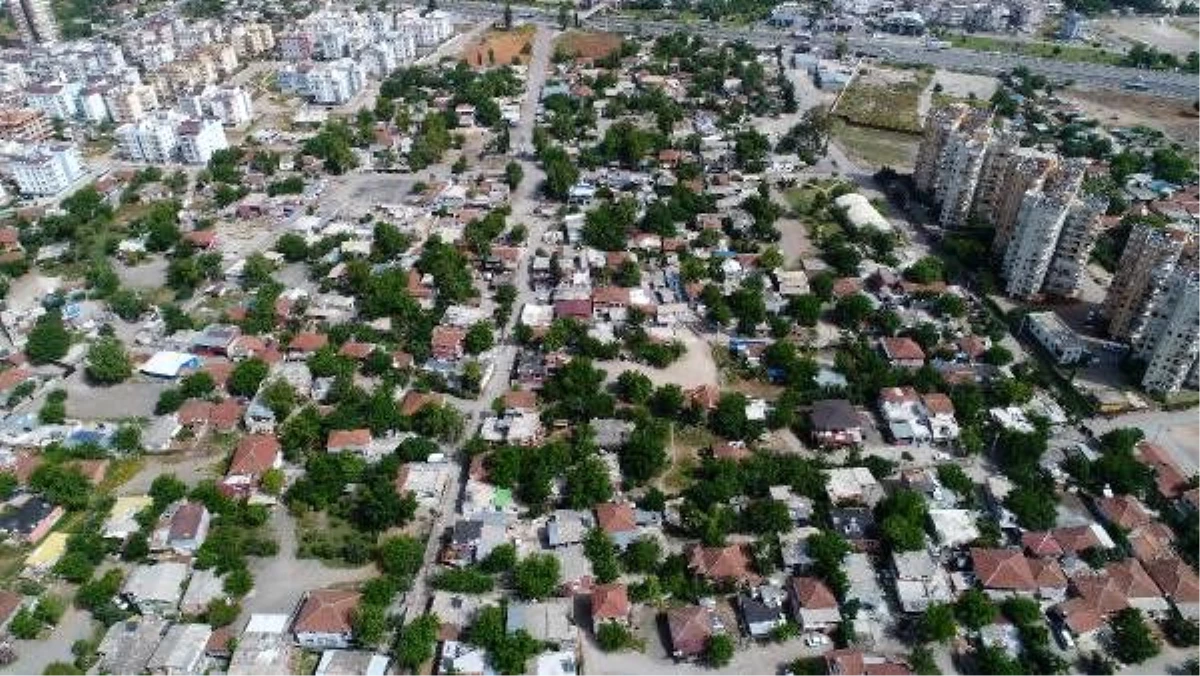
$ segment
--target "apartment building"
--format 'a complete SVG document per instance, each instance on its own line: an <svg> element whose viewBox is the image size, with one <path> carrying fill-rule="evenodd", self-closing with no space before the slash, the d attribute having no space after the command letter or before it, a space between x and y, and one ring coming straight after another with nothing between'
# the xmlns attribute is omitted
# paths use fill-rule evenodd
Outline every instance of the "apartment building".
<svg viewBox="0 0 1200 676"><path fill-rule="evenodd" d="M1003 270L1008 295L1025 299L1041 292L1053 260L1059 251L1058 247L1069 212L1077 203L1076 196L1080 188L1087 164L1078 160L1070 160L1057 167L1036 187L1025 192L1012 234L1004 253ZM1078 261L1078 253L1091 226L1084 217L1091 211L1081 208L1076 218L1072 219L1072 233L1061 254L1064 283L1069 281L1070 263L1084 264L1087 260Z"/></svg>
<svg viewBox="0 0 1200 676"><path fill-rule="evenodd" d="M1050 295L1066 298L1074 297L1079 290L1086 267L1100 231L1100 217L1108 207L1107 199L1099 196L1090 195L1073 201L1068 211L1048 270L1043 285L1043 292Z"/></svg>
<svg viewBox="0 0 1200 676"><path fill-rule="evenodd" d="M160 107L159 97L153 86L142 84L136 85L122 84L108 89L104 94L103 98L110 119L119 124L139 121Z"/></svg>
<svg viewBox="0 0 1200 676"><path fill-rule="evenodd" d="M325 105L338 105L346 103L366 85L366 73L364 67L353 59L346 58L331 62L317 62L283 66L278 73L278 82L282 91L295 93L307 97L314 103Z"/></svg>
<svg viewBox="0 0 1200 676"><path fill-rule="evenodd" d="M47 140L53 135L53 125L43 111L29 108L0 110L0 140L29 144Z"/></svg>
<svg viewBox="0 0 1200 676"><path fill-rule="evenodd" d="M270 25L263 23L246 23L236 25L231 28L229 35L230 42L239 57L256 56L272 50L276 44L274 33Z"/></svg>
<svg viewBox="0 0 1200 676"><path fill-rule="evenodd" d="M60 38L59 28L53 10L51 0L8 0L7 5L21 40L26 46L33 46L58 42Z"/></svg>
<svg viewBox="0 0 1200 676"><path fill-rule="evenodd" d="M1102 315L1108 320L1108 335L1119 340L1131 340L1139 330L1155 299L1162 291L1171 274L1182 259L1196 258L1197 237L1195 232L1181 225L1175 225L1164 228L1145 223L1138 223L1133 227L1102 306Z"/></svg>
<svg viewBox="0 0 1200 676"><path fill-rule="evenodd" d="M1153 304L1148 319L1135 344L1135 354L1145 359L1147 366L1142 385L1148 391L1156 393L1169 393L1177 391L1188 381L1194 388L1197 378L1197 359L1200 352L1200 323L1196 320L1200 313L1200 273L1188 266L1176 268L1169 277L1163 290Z"/></svg>
<svg viewBox="0 0 1200 676"><path fill-rule="evenodd" d="M43 143L34 145L20 147L16 152L6 157L9 170L21 193L26 195L44 197L57 195L66 190L83 176L85 172L81 157L77 147L72 144L62 143Z"/></svg>
<svg viewBox="0 0 1200 676"><path fill-rule="evenodd" d="M994 250L1001 253L1005 250L1014 227L1026 192L1040 185L1052 169L1057 166L1059 158L1055 155L1017 145L1014 135L1002 134L1000 139L989 147L980 176L973 207L973 213L976 218L992 224L995 230L993 245Z"/></svg>
<svg viewBox="0 0 1200 676"><path fill-rule="evenodd" d="M914 170L914 181L917 190L930 198L935 208L940 226L949 229L963 227L968 221L986 155L993 138L992 111L978 109L962 104L955 104L933 111L927 119Z"/></svg>
<svg viewBox="0 0 1200 676"><path fill-rule="evenodd" d="M227 148L228 144L222 125L218 120L189 118L174 111L160 111L136 123L127 123L117 129L116 134L121 154L128 159L156 164L178 162L193 164L205 164L216 150Z"/></svg>
<svg viewBox="0 0 1200 676"><path fill-rule="evenodd" d="M26 89L25 96L26 106L43 112L52 119L63 120L73 118L77 113L77 95L81 88L77 83L51 83L49 84L33 84Z"/></svg>
<svg viewBox="0 0 1200 676"><path fill-rule="evenodd" d="M186 114L196 118L210 117L218 120L226 126L240 126L251 121L253 114L253 105L251 95L240 87L217 87L209 86L197 92L179 97L179 108Z"/></svg>

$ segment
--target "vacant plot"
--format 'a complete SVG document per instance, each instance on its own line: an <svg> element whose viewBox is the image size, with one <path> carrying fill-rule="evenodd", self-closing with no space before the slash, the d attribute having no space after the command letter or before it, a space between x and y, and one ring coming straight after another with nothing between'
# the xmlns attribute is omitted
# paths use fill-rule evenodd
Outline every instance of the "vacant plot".
<svg viewBox="0 0 1200 676"><path fill-rule="evenodd" d="M620 49L623 41L620 35L611 33L576 31L570 31L560 36L555 45L555 52L567 54L580 58L600 59Z"/></svg>
<svg viewBox="0 0 1200 676"><path fill-rule="evenodd" d="M852 124L885 130L913 133L920 132L922 125L918 108L921 95L929 84L932 76L928 71L863 68L838 101L834 111L837 116Z"/></svg>
<svg viewBox="0 0 1200 676"><path fill-rule="evenodd" d="M485 33L476 41L468 45L464 51L463 59L472 67L485 68L498 65L525 63L529 62L532 52L532 39L536 30L534 26L524 25L508 30L492 30Z"/></svg>
<svg viewBox="0 0 1200 676"><path fill-rule="evenodd" d="M849 124L839 119L834 121L832 137L847 154L858 163L876 167L889 166L899 171L912 170L921 136L913 134L870 128Z"/></svg>
<svg viewBox="0 0 1200 676"><path fill-rule="evenodd" d="M1097 119L1101 125L1108 127L1130 127L1140 125L1162 131L1169 139L1194 148L1200 138L1200 131L1197 126L1198 115L1191 102L1125 92L1103 91L1071 88L1057 93L1060 98L1079 105L1084 113Z"/></svg>
<svg viewBox="0 0 1200 676"><path fill-rule="evenodd" d="M1131 46L1138 43L1148 44L1159 50L1182 56L1196 49L1197 39L1200 34L1200 23L1193 17L1159 18L1127 17L1101 19L1093 22L1092 29L1094 33L1123 42Z"/></svg>
<svg viewBox="0 0 1200 676"><path fill-rule="evenodd" d="M1015 41L976 35L951 35L947 37L953 46L978 51L1010 53L1073 62L1117 65L1123 60L1123 54L1089 47L1068 45L1051 42L1025 41Z"/></svg>

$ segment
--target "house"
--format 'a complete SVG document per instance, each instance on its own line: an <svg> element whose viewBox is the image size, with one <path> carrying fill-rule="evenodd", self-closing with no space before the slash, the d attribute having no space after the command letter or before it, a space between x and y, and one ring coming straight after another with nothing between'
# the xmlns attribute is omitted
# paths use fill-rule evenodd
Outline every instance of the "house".
<svg viewBox="0 0 1200 676"><path fill-rule="evenodd" d="M827 631L835 627L842 619L837 599L823 581L814 577L792 577L788 584L788 596L794 620L804 631Z"/></svg>
<svg viewBox="0 0 1200 676"><path fill-rule="evenodd" d="M145 616L117 622L109 627L96 650L98 658L96 668L98 673L117 674L142 674L167 630L168 621L157 617Z"/></svg>
<svg viewBox="0 0 1200 676"><path fill-rule="evenodd" d="M400 408L401 415L408 417L416 415L419 411L428 406L442 406L444 402L444 398L442 394L434 393L421 392L414 390L407 391L401 401Z"/></svg>
<svg viewBox="0 0 1200 676"><path fill-rule="evenodd" d="M926 417L925 421L932 435L932 439L935 443L954 440L958 438L960 433L959 426L956 419L954 406L950 397L943 393L928 393L921 396L921 402Z"/></svg>
<svg viewBox="0 0 1200 676"><path fill-rule="evenodd" d="M634 506L629 503L616 503L610 502L597 505L595 511L598 526L607 533L616 545L623 550L636 538L639 532Z"/></svg>
<svg viewBox="0 0 1200 676"><path fill-rule="evenodd" d="M848 400L840 399L814 401L809 413L815 443L824 446L839 446L856 445L862 443L863 435L859 413Z"/></svg>
<svg viewBox="0 0 1200 676"><path fill-rule="evenodd" d="M224 483L228 485L244 487L251 489L257 487L258 482L268 470L276 469L282 466L281 445L274 435L264 434L248 434L241 439L235 449Z"/></svg>
<svg viewBox="0 0 1200 676"><path fill-rule="evenodd" d="M208 533L211 516L204 504L199 502L187 502L178 507L170 518L165 544L179 554L194 554L204 542Z"/></svg>
<svg viewBox="0 0 1200 676"><path fill-rule="evenodd" d="M587 531L593 527L594 523L590 514L581 511L560 509L552 513L546 524L547 545L551 548L557 548L579 544L584 541Z"/></svg>
<svg viewBox="0 0 1200 676"><path fill-rule="evenodd" d="M1157 489L1160 495L1168 500L1178 498L1186 489L1187 477L1167 451L1157 444L1142 439L1135 446L1135 456L1144 464L1148 465L1154 470Z"/></svg>
<svg viewBox="0 0 1200 676"><path fill-rule="evenodd" d="M191 350L197 354L217 356L226 356L231 343L241 336L241 329L235 325L227 324L210 324L192 337L191 344Z"/></svg>
<svg viewBox="0 0 1200 676"><path fill-rule="evenodd" d="M913 672L903 663L890 660L884 657L866 654L859 650L850 648L832 650L824 654L826 673L831 675L842 676L907 676Z"/></svg>
<svg viewBox="0 0 1200 676"><path fill-rule="evenodd" d="M313 676L385 676L390 661L387 656L367 650L346 650L335 649L323 651Z"/></svg>
<svg viewBox="0 0 1200 676"><path fill-rule="evenodd" d="M44 498L30 495L25 497L15 508L10 508L0 515L0 534L27 544L36 544L47 534L64 514L63 507L54 505Z"/></svg>
<svg viewBox="0 0 1200 676"><path fill-rule="evenodd" d="M724 627L716 613L711 608L703 606L684 606L673 608L667 611L667 626L671 644L670 649L672 656L678 659L690 659L698 657L704 652L708 639L715 634L724 633Z"/></svg>
<svg viewBox="0 0 1200 676"><path fill-rule="evenodd" d="M489 662L486 650L455 640L447 640L442 643L439 660L438 673L447 674L465 674L479 676L493 676L497 673Z"/></svg>
<svg viewBox="0 0 1200 676"><path fill-rule="evenodd" d="M954 598L949 577L943 567L925 550L898 552L892 553L892 565L895 576L896 593L904 612L911 613L924 612L930 605L952 602Z"/></svg>
<svg viewBox="0 0 1200 676"><path fill-rule="evenodd" d="M365 458L373 455L373 441L370 429L362 428L349 430L331 430L328 436L326 450L330 453L353 453Z"/></svg>
<svg viewBox="0 0 1200 676"><path fill-rule="evenodd" d="M308 592L293 621L292 630L297 644L308 649L349 648L353 633L352 624L353 616L359 605L362 594L353 591L326 589Z"/></svg>
<svg viewBox="0 0 1200 676"><path fill-rule="evenodd" d="M594 441L601 450L615 450L624 445L632 434L634 427L633 422L616 419L604 418L591 420L591 426L594 433Z"/></svg>
<svg viewBox="0 0 1200 676"><path fill-rule="evenodd" d="M202 360L199 356L188 353L169 351L158 351L139 367L140 372L151 377L165 379L174 379L180 376L184 370L195 370L201 368Z"/></svg>
<svg viewBox="0 0 1200 676"><path fill-rule="evenodd" d="M752 570L749 556L742 545L730 545L722 547L708 547L693 545L687 553L688 569L694 574L712 581L731 581L738 584L754 584L760 579Z"/></svg>
<svg viewBox="0 0 1200 676"><path fill-rule="evenodd" d="M1145 563L1145 570L1154 581L1168 600L1186 617L1193 620L1200 619L1200 583L1194 570L1175 554Z"/></svg>
<svg viewBox="0 0 1200 676"><path fill-rule="evenodd" d="M786 593L776 585L768 584L760 587L755 593L741 592L737 595L737 605L747 633L753 638L760 639L771 637L773 631L787 622L783 609Z"/></svg>
<svg viewBox="0 0 1200 676"><path fill-rule="evenodd" d="M631 607L625 585L618 583L602 584L594 586L591 593L591 614L594 627L598 627L601 622L616 622L622 624L628 624L630 620Z"/></svg>
<svg viewBox="0 0 1200 676"><path fill-rule="evenodd" d="M575 645L578 640L578 631L573 622L573 601L569 598L552 598L538 602L512 602L507 606L506 619L506 632L510 634L523 630L536 641L562 646Z"/></svg>
<svg viewBox="0 0 1200 676"><path fill-rule="evenodd" d="M322 333L308 332L301 332L292 338L287 347L287 358L294 361L306 359L314 353L328 345L329 341L327 335Z"/></svg>
<svg viewBox="0 0 1200 676"><path fill-rule="evenodd" d="M867 467L850 467L848 468L832 468L827 471L826 492L832 504L837 505L852 503L873 507L884 498L884 491L882 486Z"/></svg>
<svg viewBox="0 0 1200 676"><path fill-rule="evenodd" d="M188 582L180 603L180 612L185 615L199 615L205 612L210 603L215 600L227 598L223 588L223 579L212 569L195 569Z"/></svg>
<svg viewBox="0 0 1200 676"><path fill-rule="evenodd" d="M124 599L135 606L142 615L174 616L183 591L182 587L189 573L189 566L184 563L171 561L148 565L140 565L133 568L122 586L121 594Z"/></svg>
<svg viewBox="0 0 1200 676"><path fill-rule="evenodd" d="M832 530L847 540L855 550L865 552L875 550L879 545L875 534L876 526L873 512L871 508L863 506L852 506L848 507L830 507L829 516Z"/></svg>
<svg viewBox="0 0 1200 676"><path fill-rule="evenodd" d="M926 422L920 396L913 387L889 387L881 390L878 405L887 427L888 434L893 442L900 444L923 443L931 440L932 434Z"/></svg>
<svg viewBox="0 0 1200 676"><path fill-rule="evenodd" d="M1111 497L1102 497L1095 500L1096 510L1107 523L1127 531L1152 522L1153 518L1139 500L1135 497L1127 495L1118 495Z"/></svg>
<svg viewBox="0 0 1200 676"><path fill-rule="evenodd" d="M146 670L151 674L166 676L179 676L200 673L202 661L205 656L205 649L212 634L212 629L206 624L191 623L193 624L176 624L169 627L146 664Z"/></svg>
<svg viewBox="0 0 1200 676"><path fill-rule="evenodd" d="M981 586L992 596L1002 596L1014 593L1036 594L1044 598L1053 598L1061 596L1067 588L1067 580L1057 562L1051 559L1030 559L1019 549L994 549L972 548L970 554L975 574Z"/></svg>
<svg viewBox="0 0 1200 676"><path fill-rule="evenodd" d="M892 367L917 369L924 365L926 356L923 350L912 338L903 337L885 337L880 339L880 348Z"/></svg>
<svg viewBox="0 0 1200 676"><path fill-rule="evenodd" d="M443 325L439 325L433 328L431 339L431 353L433 358L448 361L452 361L462 358L465 353L464 343L467 331L459 327Z"/></svg>
<svg viewBox="0 0 1200 676"><path fill-rule="evenodd" d="M229 661L227 672L230 676L261 676L290 673L291 668L292 649L286 637L289 616L284 614L252 614L237 642Z"/></svg>

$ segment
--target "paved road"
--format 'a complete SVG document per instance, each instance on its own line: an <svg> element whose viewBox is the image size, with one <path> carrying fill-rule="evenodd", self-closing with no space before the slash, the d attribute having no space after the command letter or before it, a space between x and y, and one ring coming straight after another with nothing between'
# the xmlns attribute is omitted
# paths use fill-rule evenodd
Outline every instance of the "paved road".
<svg viewBox="0 0 1200 676"><path fill-rule="evenodd" d="M518 349L509 339L523 305L533 299L528 277L528 254L541 239L548 225L547 220L535 214L538 199L537 192L544 176L537 164L522 158L524 179L510 197L512 212L509 218L509 224L526 223L528 230L529 244L522 249L513 283L518 291L510 321L500 330L501 342L493 350L494 371L478 397L473 400L453 398L452 402L458 410L469 417L468 424L473 426L490 410L491 402L509 388L509 379ZM454 475L433 515L433 522L423 564L403 602L404 617L411 618L421 614L428 606L432 593L428 585L429 574L436 569L436 558L442 532L451 526L457 515L457 504L462 479L461 472ZM521 149L531 144L541 90L546 78L553 36L551 31L543 27L535 33L520 121L511 135L512 148Z"/></svg>
<svg viewBox="0 0 1200 676"><path fill-rule="evenodd" d="M1069 62L1024 55L982 52L956 48L929 51L922 44L896 39L878 39L851 36L845 40L849 49L893 62L926 64L949 70L996 75L1022 65L1057 81L1072 80L1079 84L1096 88L1122 90L1136 78L1144 85L1147 93L1175 98L1195 99L1200 92L1196 76L1184 73L1145 70L1099 64ZM705 22L682 22L633 18L605 13L590 17L585 26L625 34L657 35L679 31L698 33L708 38L723 40L745 40L759 47L790 44L792 40L786 30L763 26L741 27L720 26ZM470 0L447 0L442 7L468 17L496 19L502 11L502 4ZM557 12L524 6L522 12L541 24L553 25L557 24ZM814 47L832 48L838 38L825 34L814 38Z"/></svg>

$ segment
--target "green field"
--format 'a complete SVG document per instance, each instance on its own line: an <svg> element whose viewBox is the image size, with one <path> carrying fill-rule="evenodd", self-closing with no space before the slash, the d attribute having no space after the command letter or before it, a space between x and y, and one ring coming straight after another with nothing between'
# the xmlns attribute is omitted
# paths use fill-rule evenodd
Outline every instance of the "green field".
<svg viewBox="0 0 1200 676"><path fill-rule="evenodd" d="M986 52L1003 52L1073 62L1120 65L1123 58L1122 54L1089 47L1066 45L1051 42L1021 41L1013 41L973 35L948 35L944 37L955 47Z"/></svg>
<svg viewBox="0 0 1200 676"><path fill-rule="evenodd" d="M843 119L834 119L832 138L852 159L873 167L887 166L898 169L911 168L915 160L917 147L920 141L920 136L915 134L869 128L846 123Z"/></svg>
<svg viewBox="0 0 1200 676"><path fill-rule="evenodd" d="M837 103L836 115L853 124L894 131L916 133L922 129L922 122L918 113L919 98L933 77L928 71L915 71L911 78L889 83L873 81L871 75L865 73L854 79Z"/></svg>

